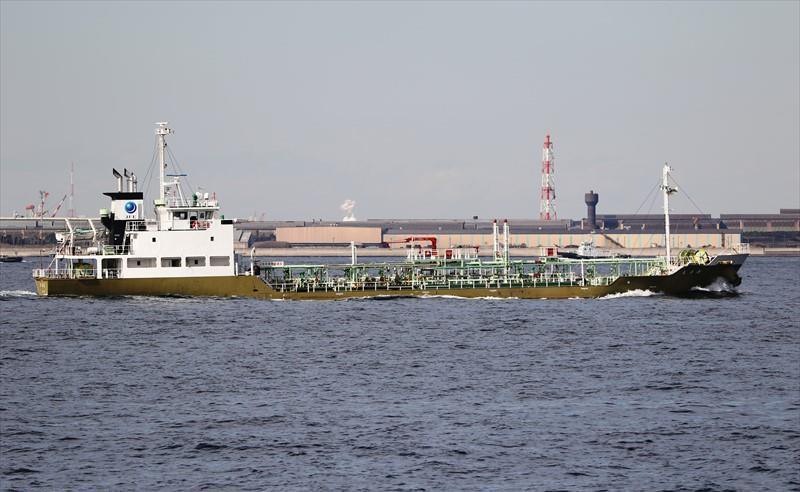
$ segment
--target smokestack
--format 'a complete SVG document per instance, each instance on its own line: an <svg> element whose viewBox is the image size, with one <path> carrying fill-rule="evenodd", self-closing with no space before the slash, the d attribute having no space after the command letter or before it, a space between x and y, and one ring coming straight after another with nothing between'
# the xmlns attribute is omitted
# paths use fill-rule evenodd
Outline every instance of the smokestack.
<svg viewBox="0 0 800 492"><path fill-rule="evenodd" d="M131 183L129 174L126 168L124 168L123 173L123 175L125 179L125 185L126 191L130 192L131 190Z"/></svg>
<svg viewBox="0 0 800 492"><path fill-rule="evenodd" d="M503 255L505 260L508 261L509 247L509 228L507 219L504 219L503 232L504 242L504 246Z"/></svg>
<svg viewBox="0 0 800 492"><path fill-rule="evenodd" d="M116 169L112 168L112 172L114 176L117 180L117 186L118 192L122 192L122 176Z"/></svg>
<svg viewBox="0 0 800 492"><path fill-rule="evenodd" d="M498 220L494 219L493 224L493 260L496 260L498 256L498 249L499 251L498 243L499 239L498 238L498 228L497 221Z"/></svg>
<svg viewBox="0 0 800 492"><path fill-rule="evenodd" d="M587 206L587 214L588 224L591 229L597 229L596 218L596 206L599 200L599 195L592 190L590 192L585 194L585 202Z"/></svg>

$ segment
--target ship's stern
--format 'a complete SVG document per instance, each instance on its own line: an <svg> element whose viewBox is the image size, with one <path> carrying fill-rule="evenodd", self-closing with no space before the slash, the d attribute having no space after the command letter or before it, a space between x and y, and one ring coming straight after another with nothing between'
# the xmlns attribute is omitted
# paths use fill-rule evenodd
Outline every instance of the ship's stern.
<svg viewBox="0 0 800 492"><path fill-rule="evenodd" d="M36 291L39 296L49 296L49 279L45 277L35 277L34 279L35 283Z"/></svg>

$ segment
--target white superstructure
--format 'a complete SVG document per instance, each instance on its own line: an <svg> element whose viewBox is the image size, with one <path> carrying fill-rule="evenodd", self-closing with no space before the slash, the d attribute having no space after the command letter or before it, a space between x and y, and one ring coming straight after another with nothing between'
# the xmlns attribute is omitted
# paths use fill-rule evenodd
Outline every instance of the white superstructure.
<svg viewBox="0 0 800 492"><path fill-rule="evenodd" d="M234 233L232 220L224 220L214 193L194 192L188 196L181 190L180 174L166 175L165 136L172 133L165 122L159 122L156 130L158 150L159 180L159 197L154 201L155 219L144 218L143 193L137 190L137 178L133 173L112 171L117 180L117 192L104 193L111 198L110 208L100 211L100 220L105 227L105 233L99 233L92 223L92 231L77 231L66 221L69 232L58 237L58 250L48 270L34 272L34 276L61 278L83 278L114 279L234 276L238 273L233 247Z"/></svg>

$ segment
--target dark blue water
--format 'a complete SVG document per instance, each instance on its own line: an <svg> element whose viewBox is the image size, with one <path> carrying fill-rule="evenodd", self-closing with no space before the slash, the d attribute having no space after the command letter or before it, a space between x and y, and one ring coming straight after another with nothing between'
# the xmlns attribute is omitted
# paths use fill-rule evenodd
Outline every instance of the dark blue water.
<svg viewBox="0 0 800 492"><path fill-rule="evenodd" d="M800 480L800 259L751 258L742 270L744 281L737 296L685 299L651 296L587 300L471 300L440 298L370 301L281 302L234 299L134 298L80 299L35 298L29 270L36 264L0 264L0 489L153 490L683 490L799 490Z"/></svg>

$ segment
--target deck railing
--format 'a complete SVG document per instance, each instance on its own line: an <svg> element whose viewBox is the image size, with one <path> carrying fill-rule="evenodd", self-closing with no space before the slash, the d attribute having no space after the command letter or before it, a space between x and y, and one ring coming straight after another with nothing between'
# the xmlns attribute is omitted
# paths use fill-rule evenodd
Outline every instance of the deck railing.
<svg viewBox="0 0 800 492"><path fill-rule="evenodd" d="M104 245L97 247L93 246L84 248L77 246L61 246L56 249L55 254L56 256L65 255L92 255L104 256L113 255L126 255L130 254L130 247L126 245Z"/></svg>
<svg viewBox="0 0 800 492"><path fill-rule="evenodd" d="M165 199L166 206L172 208L189 208L193 207L216 208L218 207L218 200L211 198L199 198L195 200L189 199L183 199L173 197Z"/></svg>
<svg viewBox="0 0 800 492"><path fill-rule="evenodd" d="M506 264L477 262L448 266L445 262L427 264L418 262L401 264L351 265L332 265L327 268L323 265L288 265L281 267L272 265L262 268L262 278L274 289L285 292L354 291L420 291L452 289L480 289L550 287L585 287L610 285L621 277L636 276L659 276L677 270L680 264L679 257L673 257L669 264L664 257L640 259L633 258L619 259L614 258L585 260L555 259L510 262Z"/></svg>
<svg viewBox="0 0 800 492"><path fill-rule="evenodd" d="M130 253L130 247L126 245L103 245L101 252L102 255L126 255Z"/></svg>
<svg viewBox="0 0 800 492"><path fill-rule="evenodd" d="M375 279L353 280L340 277L326 280L302 279L298 278L280 281L266 281L269 286L280 292L319 292L374 291L383 290L388 291L429 290L488 289L540 287L585 286L602 286L611 285L619 276L598 276L584 279L574 275L542 275L540 276L523 276L503 278L429 278L397 281L390 279Z"/></svg>
<svg viewBox="0 0 800 492"><path fill-rule="evenodd" d="M72 269L56 270L52 268L48 268L46 269L34 269L32 276L35 278L62 279L89 279L98 277L95 269Z"/></svg>
<svg viewBox="0 0 800 492"><path fill-rule="evenodd" d="M740 254L750 254L750 244L748 243L741 243L734 245L732 249L737 253Z"/></svg>
<svg viewBox="0 0 800 492"><path fill-rule="evenodd" d="M61 269L57 270L52 268L33 269L32 274L33 278L64 279L93 279L97 278L97 270L93 269ZM100 278L109 279L119 278L120 269L102 269Z"/></svg>

